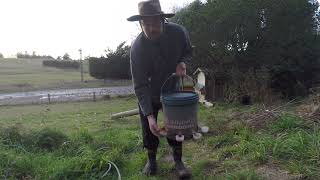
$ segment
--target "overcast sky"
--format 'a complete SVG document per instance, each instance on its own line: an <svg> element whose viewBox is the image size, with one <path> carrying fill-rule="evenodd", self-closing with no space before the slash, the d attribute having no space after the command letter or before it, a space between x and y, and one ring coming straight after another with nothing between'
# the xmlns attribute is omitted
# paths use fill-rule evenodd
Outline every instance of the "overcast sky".
<svg viewBox="0 0 320 180"><path fill-rule="evenodd" d="M139 31L138 24L125 21L130 16L138 13L137 4L142 0L46 0L0 0L0 20L1 24L0 31L0 52L6 56L10 56L20 52L28 51L30 53L35 50L37 54L45 55L61 56L65 53L69 53L75 59L79 58L79 54L78 49L82 48L85 56L99 56L103 54L105 49L109 48L114 49L121 41L127 41L130 43ZM161 2L163 11L168 12L172 12L173 7L181 7L193 1L191 0L160 0Z"/></svg>
<svg viewBox="0 0 320 180"><path fill-rule="evenodd" d="M126 22L126 18L137 13L137 5L140 0L45 0L0 0L0 25L0 52L6 56L11 56L19 52L25 52L32 53L33 50L38 54L44 55L61 56L65 53L69 53L73 59L79 59L79 54L78 50L82 47L84 56L99 56L104 54L104 50L108 48L114 49L121 42L126 41L130 43L139 31L139 27L137 23ZM180 7L188 4L194 0L160 0L164 12L172 12L173 7Z"/></svg>

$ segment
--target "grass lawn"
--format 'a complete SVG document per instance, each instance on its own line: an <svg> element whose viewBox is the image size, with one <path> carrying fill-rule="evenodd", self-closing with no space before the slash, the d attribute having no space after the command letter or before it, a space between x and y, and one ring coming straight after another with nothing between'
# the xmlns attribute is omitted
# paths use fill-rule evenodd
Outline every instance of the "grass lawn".
<svg viewBox="0 0 320 180"><path fill-rule="evenodd" d="M118 120L110 120L110 114L135 108L137 103L135 97L111 99L107 101L25 106L6 106L0 107L0 136L0 179L117 179L116 169L112 167L107 174L110 162L114 163L119 169L123 179L175 179L175 174L172 169L173 163L170 155L171 151L165 140L161 140L158 158L159 166L159 175L151 178L146 177L140 172L146 161L146 155L142 148L142 142L140 128L139 117L135 116ZM192 170L194 179L284 179L297 178L320 179L320 135L319 124L313 124L288 114L283 114L276 119L256 128L239 119L244 115L254 113L259 110L260 105L246 106L223 104L217 104L209 109L200 107L200 122L209 126L211 131L198 141L189 141L184 144L184 160Z"/></svg>
<svg viewBox="0 0 320 180"><path fill-rule="evenodd" d="M0 59L0 93L13 92L28 91L48 89L63 88L84 88L97 87L112 86L127 85L131 83L130 81L108 81L108 83L105 83L101 80L96 80L89 75L88 70L88 64L86 61L84 64L84 80L88 81L85 83L81 82L80 74L80 70L66 69L59 69L47 67L42 67L42 59Z"/></svg>

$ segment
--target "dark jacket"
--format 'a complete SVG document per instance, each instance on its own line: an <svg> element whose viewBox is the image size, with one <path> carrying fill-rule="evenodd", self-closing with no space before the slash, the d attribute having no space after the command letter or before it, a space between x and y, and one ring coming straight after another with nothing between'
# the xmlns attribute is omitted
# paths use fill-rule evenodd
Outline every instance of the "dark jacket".
<svg viewBox="0 0 320 180"><path fill-rule="evenodd" d="M192 48L188 34L185 28L179 25L172 23L165 23L164 31L160 38L156 42L148 40L142 31L133 43L131 47L130 57L132 78L135 92L144 115L148 115L152 114L152 102L160 102L161 87L165 81L171 74L175 72L177 64L186 60L186 58L190 58L192 54Z"/></svg>

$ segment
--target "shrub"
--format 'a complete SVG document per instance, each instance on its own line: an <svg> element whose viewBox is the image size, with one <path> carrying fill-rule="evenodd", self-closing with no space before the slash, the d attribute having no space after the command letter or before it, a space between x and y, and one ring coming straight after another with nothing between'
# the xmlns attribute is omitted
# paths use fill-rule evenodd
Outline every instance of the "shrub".
<svg viewBox="0 0 320 180"><path fill-rule="evenodd" d="M68 69L79 69L80 67L80 63L79 61L71 60L44 60L42 63L43 66L53 67L57 68Z"/></svg>

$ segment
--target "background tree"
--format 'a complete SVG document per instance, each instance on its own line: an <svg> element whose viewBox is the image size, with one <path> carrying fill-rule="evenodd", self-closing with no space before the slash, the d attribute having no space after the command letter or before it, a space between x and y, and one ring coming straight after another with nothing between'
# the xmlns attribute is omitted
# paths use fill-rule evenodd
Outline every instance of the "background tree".
<svg viewBox="0 0 320 180"><path fill-rule="evenodd" d="M64 60L71 60L70 55L67 53L65 53L62 58Z"/></svg>
<svg viewBox="0 0 320 180"><path fill-rule="evenodd" d="M90 57L89 60L89 67L90 75L98 79L105 79L109 78L114 79L129 79L131 78L130 67L130 47L125 45L125 42L121 42L123 43L119 44L115 51L109 50L111 49L106 50L106 55L107 56L98 58Z"/></svg>
<svg viewBox="0 0 320 180"><path fill-rule="evenodd" d="M248 74L253 74L257 82L267 81L268 86L279 92L285 97L293 97L299 95L305 95L308 89L317 78L320 68L319 55L319 36L318 31L319 23L318 4L316 1L302 0L285 0L281 1L273 0L261 0L257 1L247 0L208 0L206 3L196 0L188 6L178 11L172 21L183 25L189 30L192 42L195 46L193 62L189 62L192 71L198 67L203 67L208 69L213 72L224 72L232 76L231 79L246 78ZM269 79L265 79L261 72L267 72ZM244 84L234 84L236 90ZM233 71L238 73L232 74Z"/></svg>

